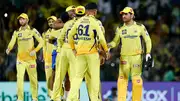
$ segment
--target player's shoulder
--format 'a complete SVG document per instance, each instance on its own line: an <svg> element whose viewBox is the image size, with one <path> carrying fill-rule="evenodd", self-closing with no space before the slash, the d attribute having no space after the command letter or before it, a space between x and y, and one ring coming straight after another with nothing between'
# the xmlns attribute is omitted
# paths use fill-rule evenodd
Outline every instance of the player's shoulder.
<svg viewBox="0 0 180 101"><path fill-rule="evenodd" d="M98 19L96 19L96 20L99 25L99 26L103 26L101 21Z"/></svg>
<svg viewBox="0 0 180 101"><path fill-rule="evenodd" d="M96 22L99 23L101 22L96 18L94 16L90 16L90 18L91 20Z"/></svg>
<svg viewBox="0 0 180 101"><path fill-rule="evenodd" d="M39 33L37 29L32 27L29 29L35 32L35 33Z"/></svg>
<svg viewBox="0 0 180 101"><path fill-rule="evenodd" d="M76 25L83 24L91 23L90 22L90 18L88 16L84 16L80 18L76 21Z"/></svg>
<svg viewBox="0 0 180 101"><path fill-rule="evenodd" d="M64 25L64 26L69 25L72 21L73 20L68 20Z"/></svg>
<svg viewBox="0 0 180 101"><path fill-rule="evenodd" d="M14 30L14 33L18 32L19 30L20 32L20 28L18 28Z"/></svg>
<svg viewBox="0 0 180 101"><path fill-rule="evenodd" d="M76 21L78 21L89 20L90 19L89 16L84 16L80 18Z"/></svg>
<svg viewBox="0 0 180 101"><path fill-rule="evenodd" d="M138 22L135 22L135 26L136 25L140 27L144 27L143 28L145 27L142 23Z"/></svg>
<svg viewBox="0 0 180 101"><path fill-rule="evenodd" d="M126 28L125 24L120 24L122 23L118 24L117 29L121 30Z"/></svg>
<svg viewBox="0 0 180 101"><path fill-rule="evenodd" d="M98 25L102 25L101 21L97 19L93 16L88 16L86 17L90 20L88 20L90 24L91 22L91 25L97 26Z"/></svg>
<svg viewBox="0 0 180 101"><path fill-rule="evenodd" d="M143 24L139 22L135 22L136 25L140 26L144 25Z"/></svg>
<svg viewBox="0 0 180 101"><path fill-rule="evenodd" d="M39 35L37 36L41 36L37 29L32 27L30 28L33 33Z"/></svg>

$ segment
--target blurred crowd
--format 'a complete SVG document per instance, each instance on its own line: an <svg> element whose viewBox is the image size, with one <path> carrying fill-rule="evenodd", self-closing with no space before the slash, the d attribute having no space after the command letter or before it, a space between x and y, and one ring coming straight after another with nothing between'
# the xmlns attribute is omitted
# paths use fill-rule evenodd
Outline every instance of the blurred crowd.
<svg viewBox="0 0 180 101"><path fill-rule="evenodd" d="M30 19L29 25L37 29L41 33L47 29L47 23L46 18L52 15L59 17L62 11L64 11L66 7L73 4L76 5L84 5L89 2L97 2L99 8L98 17L102 22L104 26L106 31L105 36L108 43L113 39L116 27L124 25L118 12L124 8L124 7L129 6L133 8L135 12L135 20L145 25L151 37L153 46L152 51L152 55L155 62L155 67L148 71L143 71L143 76L144 80L151 81L180 81L180 62L177 61L180 60L180 55L178 55L180 52L180 0L64 0L7 0L0 4L0 81L12 81L16 80L16 46L9 56L5 55L5 50L11 38L13 31L17 29L19 26L17 19L18 15L23 12L27 13ZM118 77L119 62L120 52L120 45L116 48L111 50L111 59L106 62L101 68L101 81L116 81ZM37 59L38 67L38 80L45 80L45 75L44 70L43 63ZM29 78L25 77L26 81Z"/></svg>

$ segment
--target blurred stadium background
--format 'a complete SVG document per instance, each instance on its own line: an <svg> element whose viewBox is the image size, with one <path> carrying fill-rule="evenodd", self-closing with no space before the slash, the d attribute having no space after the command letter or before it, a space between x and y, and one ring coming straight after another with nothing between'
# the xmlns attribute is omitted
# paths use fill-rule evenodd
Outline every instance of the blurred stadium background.
<svg viewBox="0 0 180 101"><path fill-rule="evenodd" d="M47 23L46 18L52 15L59 17L62 11L64 11L67 6L72 5L84 5L90 2L97 2L99 8L98 17L102 22L105 28L106 34L105 33L106 39L109 43L113 38L116 27L123 24L121 18L120 20L119 11L128 6L132 7L135 11L136 20L141 23L145 25L151 37L153 45L152 52L155 62L155 67L149 71L143 71L143 77L145 81L148 81L146 86L149 90L153 89L153 86L159 83L163 87L157 88L155 87L154 89L157 93L157 99L154 92L152 93L154 100L149 100L145 98L143 101L180 101L180 89L177 90L180 79L180 41L180 0L1 0L0 7L0 101L16 101L7 97L8 100L3 99L4 94L1 89L7 88L8 84L14 87L12 89L16 90L15 87L16 75L16 66L15 68L16 60L16 46L9 56L5 55L5 50L11 38L13 31L19 27L17 20L18 15L23 12L27 13L30 19L30 25L35 28L41 33L47 29ZM107 94L109 89L116 92L116 81L118 76L119 60L119 47L111 51L113 57L101 67L101 79L105 88L110 88L103 93L107 99L109 96L114 96L113 93L105 95ZM38 80L41 81L42 85L45 80L45 75L44 71L43 62L39 60L39 56L37 60L38 68ZM165 90L170 91L169 93L179 94L177 95L171 95L165 95L171 97L163 100L160 100L158 98L162 98L158 94L158 90L161 91ZM176 93L173 89L167 88L168 86L176 89L177 91ZM24 80L28 81L28 76L26 75ZM5 90L4 92L12 91L9 87L9 90ZM177 100L175 97L172 96L177 96ZM167 83L166 81L172 81ZM40 101L46 101L45 99ZM113 83L109 85L108 83ZM81 101L86 101L85 99ZM115 99L111 101L116 101ZM150 85L150 89L148 85Z"/></svg>

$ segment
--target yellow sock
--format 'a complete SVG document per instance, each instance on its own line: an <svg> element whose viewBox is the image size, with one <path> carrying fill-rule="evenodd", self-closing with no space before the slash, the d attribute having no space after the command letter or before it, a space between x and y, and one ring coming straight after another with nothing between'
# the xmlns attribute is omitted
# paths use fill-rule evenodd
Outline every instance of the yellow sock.
<svg viewBox="0 0 180 101"><path fill-rule="evenodd" d="M132 101L141 101L142 93L143 82L141 77L139 76L134 77L132 79L132 85L133 83L132 87L133 85L132 90Z"/></svg>
<svg viewBox="0 0 180 101"><path fill-rule="evenodd" d="M118 89L118 101L126 101L127 89L128 83L128 79L123 76L119 76L118 81L118 85L117 83Z"/></svg>

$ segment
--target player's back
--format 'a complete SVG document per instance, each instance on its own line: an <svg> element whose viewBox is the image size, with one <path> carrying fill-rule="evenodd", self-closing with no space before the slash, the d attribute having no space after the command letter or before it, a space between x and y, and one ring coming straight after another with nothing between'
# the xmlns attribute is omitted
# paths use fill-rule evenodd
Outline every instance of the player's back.
<svg viewBox="0 0 180 101"><path fill-rule="evenodd" d="M84 54L89 54L97 52L96 45L96 39L95 41L97 34L97 30L99 31L100 28L96 19L94 16L85 16L81 18L75 23L76 30L77 29L76 31L78 35L78 39L76 47L77 53L77 55Z"/></svg>

